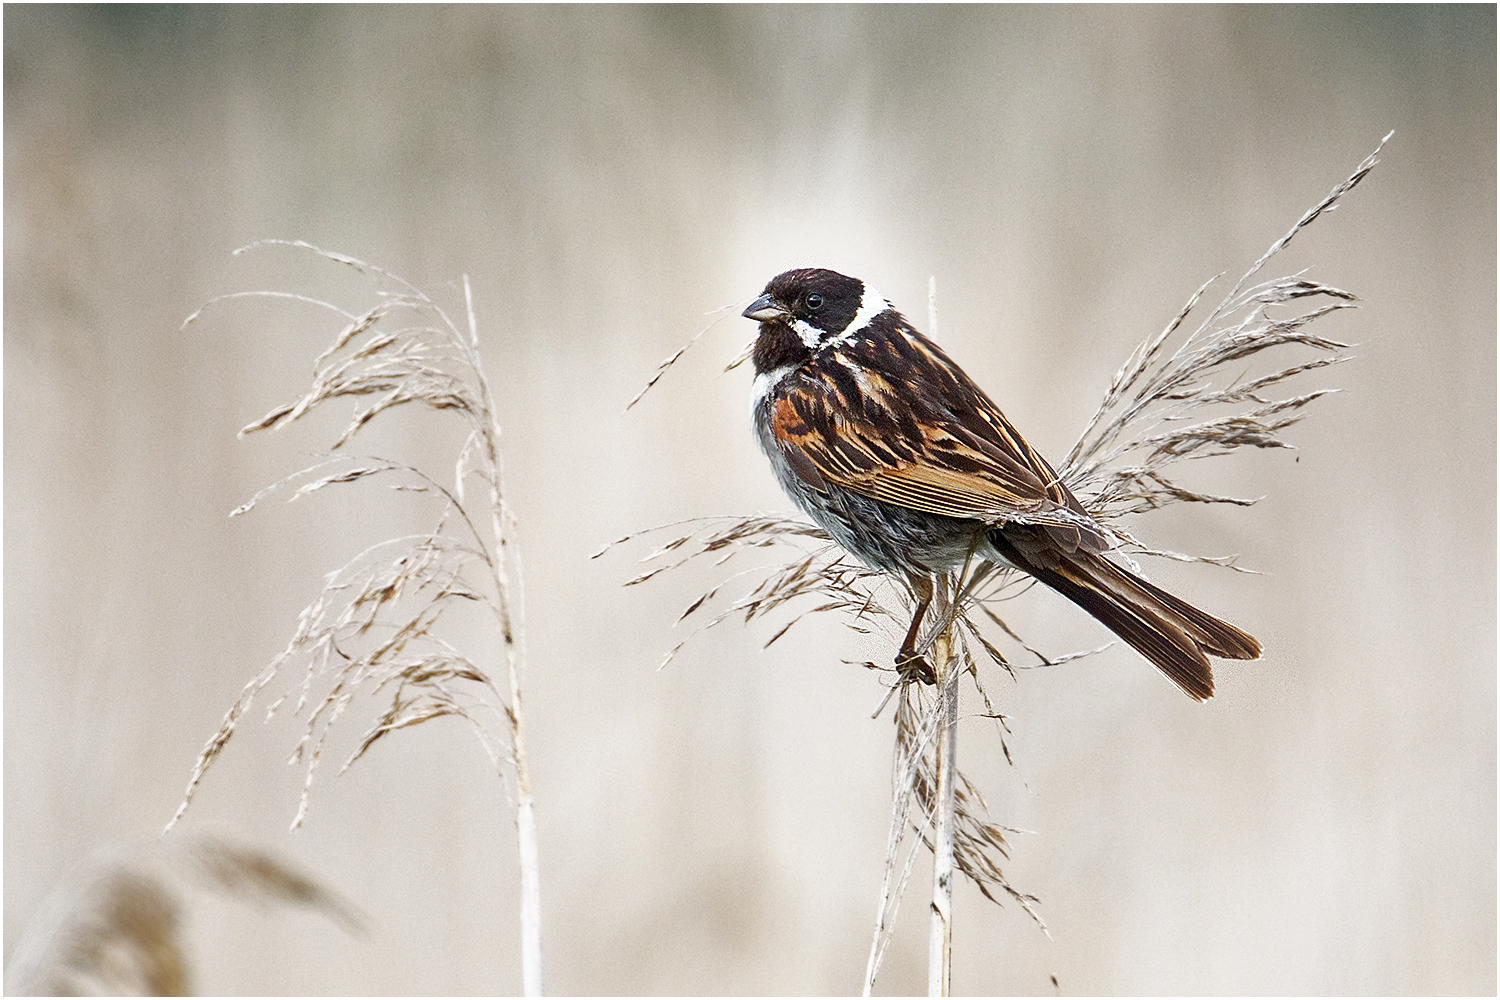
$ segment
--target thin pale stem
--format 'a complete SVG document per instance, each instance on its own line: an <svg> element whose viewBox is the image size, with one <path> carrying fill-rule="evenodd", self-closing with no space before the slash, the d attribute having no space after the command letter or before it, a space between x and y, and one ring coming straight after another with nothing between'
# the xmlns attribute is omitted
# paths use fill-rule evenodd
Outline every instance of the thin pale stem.
<svg viewBox="0 0 1500 1000"><path fill-rule="evenodd" d="M937 788L936 815L934 834L934 868L929 945L928 996L945 997L951 994L952 894L956 816L955 778L958 710L958 660L953 654L953 626L951 622L935 638L930 649L930 660L937 678L939 719L935 751ZM940 621L948 614L949 580L942 576L938 582L936 601L937 617Z"/></svg>
<svg viewBox="0 0 1500 1000"><path fill-rule="evenodd" d="M492 522L497 544L494 562L499 612L509 683L509 712L512 734L512 756L516 782L518 843L521 887L521 930L523 993L529 997L542 996L539 863L534 809L525 739L525 718L522 708L521 685L521 650L511 614L513 603L505 549L504 516L498 481L498 465L492 463Z"/></svg>
<svg viewBox="0 0 1500 1000"><path fill-rule="evenodd" d="M521 939L523 962L523 991L525 996L538 997L542 995L542 981L539 873L535 818L532 796L527 792L518 795L517 822L521 872Z"/></svg>
<svg viewBox="0 0 1500 1000"><path fill-rule="evenodd" d="M542 996L542 968L539 864L534 806L525 740L525 717L522 709L521 680L523 660L516 596L508 569L511 560L499 441L501 430L488 385L477 359L478 337L470 283L465 275L464 284L469 327L469 349L476 354L472 366L484 410L481 432L485 449L487 479L490 491L491 529L494 545L492 566L497 595L497 616L501 631L508 678L512 755L516 784L516 817L520 874L520 911L523 995L530 997Z"/></svg>

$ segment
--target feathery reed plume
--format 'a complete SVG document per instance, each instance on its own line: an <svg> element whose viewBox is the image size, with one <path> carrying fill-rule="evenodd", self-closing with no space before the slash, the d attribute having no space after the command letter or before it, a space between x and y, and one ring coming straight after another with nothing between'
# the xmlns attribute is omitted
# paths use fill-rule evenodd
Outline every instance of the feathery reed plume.
<svg viewBox="0 0 1500 1000"><path fill-rule="evenodd" d="M1123 519L1181 502L1251 504L1255 500L1200 493L1173 480L1177 462L1232 454L1241 447L1292 448L1283 435L1328 388L1287 396L1283 385L1298 376L1349 360L1347 345L1307 332L1313 321L1355 304L1354 294L1297 275L1252 284L1268 260L1370 174L1389 134L1373 153L1272 245L1189 335L1183 329L1214 279L1200 287L1162 332L1140 344L1116 374L1095 414L1060 468L1060 476L1116 541L1116 550L1137 570L1133 556L1151 556L1237 568L1233 557L1189 555L1148 547L1123 528ZM1034 580L1014 570L977 559L938 583L940 598L916 644L916 653L934 662L935 686L871 662L863 665L886 674L892 684L876 713L897 696L892 819L878 915L866 971L864 994L871 992L919 843L934 851L940 894L951 841L951 863L993 902L1007 895L1045 930L1032 897L1010 886L1002 872L1008 830L991 822L979 790L952 765L958 679L969 677L999 733L1006 760L1005 723L985 688L980 666L985 660L1012 675L1018 667L1054 666L1108 647L1049 657L1023 640L990 606L1028 589ZM626 583L631 586L703 557L721 566L745 551L782 547L792 553L778 564L741 571L691 602L679 620L697 616L701 624L666 655L668 662L696 632L734 617L749 622L783 610L788 618L765 644L770 646L807 615L832 612L860 634L882 628L899 637L916 601L903 582L854 563L822 530L806 522L761 516L709 518L630 534L600 549L674 532L641 560L651 567ZM950 919L931 937L929 990L946 995L949 983ZM1037 662L1013 664L980 627L994 627ZM1248 376L1253 365L1280 358L1266 373ZM1272 315L1272 307L1290 306L1290 315ZM914 838L903 859L901 849L909 832Z"/></svg>
<svg viewBox="0 0 1500 1000"><path fill-rule="evenodd" d="M22 935L7 964L5 990L8 995L106 995L185 996L193 993L191 964L183 935L184 913L191 908L196 889L247 902L301 907L321 913L352 933L363 932L364 917L350 902L269 853L211 837L194 837L170 847L159 843L140 845L89 870L85 875L57 888Z"/></svg>
<svg viewBox="0 0 1500 1000"><path fill-rule="evenodd" d="M502 778L513 775L520 857L523 986L528 996L541 990L539 891L534 806L526 755L521 693L522 650L519 559L510 539L513 524L504 489L497 411L481 364L478 327L467 277L463 283L466 317L462 326L422 290L379 267L302 242L264 241L235 253L270 245L292 246L354 269L371 281L376 302L358 314L306 296L272 292L235 293L211 301L245 297L289 297L331 312L342 319L341 329L315 362L315 376L307 393L243 428L241 435L287 426L325 403L344 398L363 400L324 458L258 493L231 515L244 515L272 493L292 490L290 500L346 484L375 480L431 498L438 511L432 530L375 544L326 576L324 587L304 609L288 645L247 684L196 762L183 802L167 828L181 818L206 771L220 755L257 695L294 662L304 667L292 710L306 722L292 759L304 766L305 778L292 829L299 827L308 811L311 788L330 732L361 691L389 699L340 770L346 770L375 744L396 731L448 716L467 723ZM468 431L453 467L451 485L412 465L372 456L350 456L341 450L376 417L410 403L457 417ZM447 613L461 606L486 609L499 633L506 663L504 683L444 638L439 627ZM293 694L290 690L269 704L268 718Z"/></svg>

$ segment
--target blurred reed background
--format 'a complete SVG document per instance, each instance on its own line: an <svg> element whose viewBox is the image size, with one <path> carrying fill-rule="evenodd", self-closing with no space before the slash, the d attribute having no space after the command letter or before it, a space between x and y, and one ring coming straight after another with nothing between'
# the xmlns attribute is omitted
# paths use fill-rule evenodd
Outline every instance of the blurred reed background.
<svg viewBox="0 0 1500 1000"><path fill-rule="evenodd" d="M440 295L468 273L505 429L507 474L525 568L530 742L540 822L547 985L555 993L851 993L863 971L886 836L892 732L875 676L840 661L890 655L831 623L805 623L764 652L775 623L711 629L659 673L676 617L714 576L695 570L626 590L633 553L587 556L624 532L695 515L789 510L747 431L748 372L718 373L754 332L749 321L726 318L628 415L622 407L716 306L749 299L782 268L825 265L868 279L923 325L928 275L937 275L942 342L1046 455L1063 456L1126 354L1215 272L1233 279L1395 128L1376 173L1272 264L1357 292L1365 301L1316 332L1359 343L1356 362L1315 374L1305 387L1338 386L1289 437L1301 448L1202 467L1200 489L1267 497L1253 509L1177 509L1136 524L1144 540L1177 550L1238 554L1263 577L1167 564L1155 578L1260 637L1263 662L1219 665L1219 696L1194 705L1126 649L999 683L1014 769L983 719L963 729L962 762L1014 836L1008 878L1040 898L1050 940L1019 910L958 889L955 992L1084 993L1492 993L1496 990L1495 383L1496 10L1493 6L1386 8L8 7L5 12L5 387L4 929L8 957L56 890L110 853L150 844L177 804L195 756L249 676L281 648L323 575L373 540L430 525L421 504L375 487L224 515L326 445L342 420L236 441L237 429L300 392L332 329L316 311L282 302L225 303L183 332L182 318L218 292L274 287L368 305L356 277L306 254L228 252L262 237L302 239L378 263ZM319 916L203 897L184 913L195 987L206 993L491 993L517 990L515 828L499 783L460 722L431 724L388 740L341 779L325 769L304 831L288 836L301 773L281 766L300 724L255 718L235 738L174 837L211 833L275 853L354 902L369 919L362 938ZM1037 590L1000 610L1054 654L1100 644L1106 634L1063 600ZM879 987L920 992L925 981L925 904L909 896ZM364 449L449 464L456 442L438 420L397 416Z"/></svg>

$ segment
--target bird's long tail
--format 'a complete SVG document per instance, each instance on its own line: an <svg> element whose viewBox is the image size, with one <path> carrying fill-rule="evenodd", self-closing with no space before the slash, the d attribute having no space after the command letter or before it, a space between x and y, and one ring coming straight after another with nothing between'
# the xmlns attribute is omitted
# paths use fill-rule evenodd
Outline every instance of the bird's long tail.
<svg viewBox="0 0 1500 1000"><path fill-rule="evenodd" d="M1066 553L1034 527L1010 525L991 532L991 541L999 553L1016 566L1073 601L1157 666L1188 695L1200 701L1213 696L1213 677L1207 654L1234 659L1257 659L1262 647L1253 636L1195 607L1102 557L1082 550Z"/></svg>

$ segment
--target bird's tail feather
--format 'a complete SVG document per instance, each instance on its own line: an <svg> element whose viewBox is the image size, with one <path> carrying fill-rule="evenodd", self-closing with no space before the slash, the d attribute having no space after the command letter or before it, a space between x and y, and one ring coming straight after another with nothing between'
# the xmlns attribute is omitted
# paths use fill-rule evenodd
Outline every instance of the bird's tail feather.
<svg viewBox="0 0 1500 1000"><path fill-rule="evenodd" d="M1098 555L1082 552L1063 555L1054 548L1028 545L1012 531L992 533L992 543L1006 559L1073 601L1143 655L1191 697L1202 701L1213 695L1213 676L1206 653L1233 659L1258 659L1262 647L1247 633L1199 609Z"/></svg>

